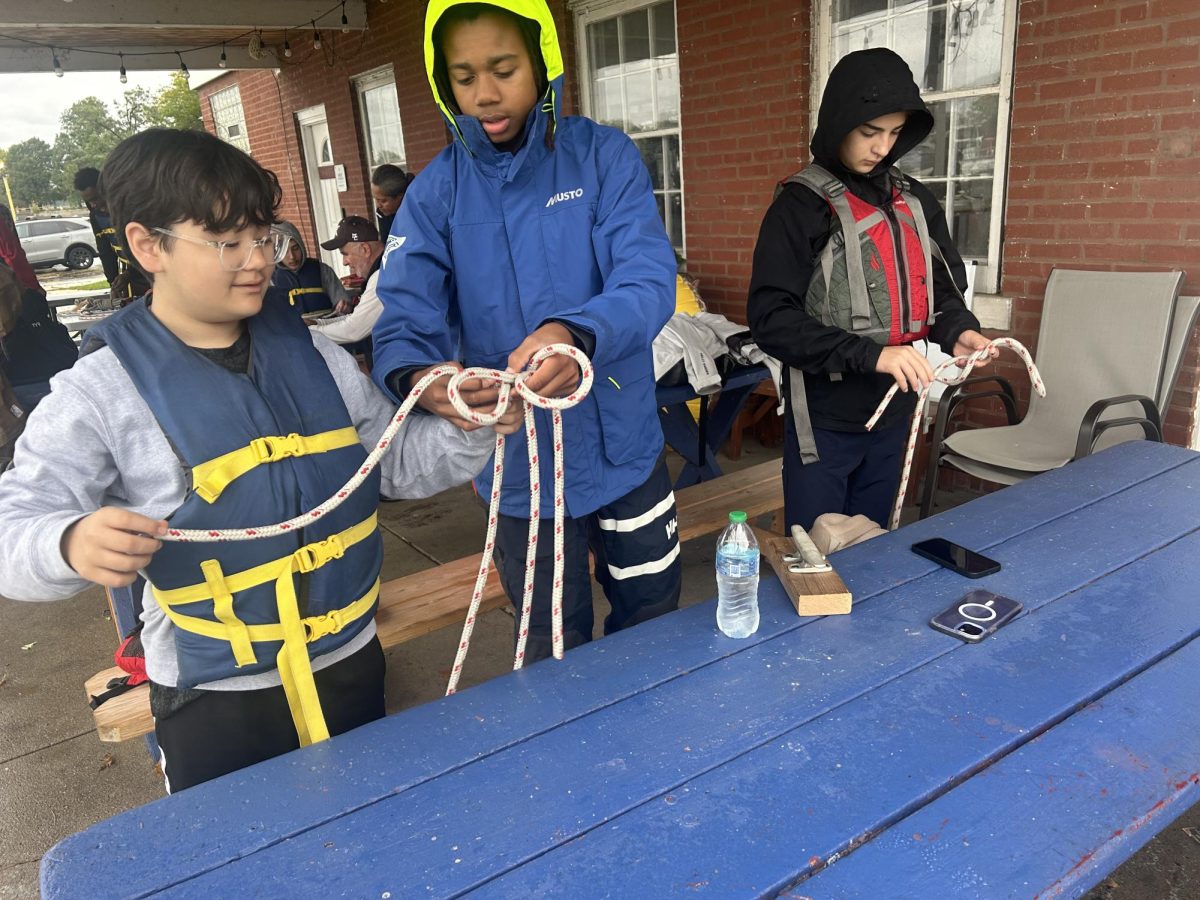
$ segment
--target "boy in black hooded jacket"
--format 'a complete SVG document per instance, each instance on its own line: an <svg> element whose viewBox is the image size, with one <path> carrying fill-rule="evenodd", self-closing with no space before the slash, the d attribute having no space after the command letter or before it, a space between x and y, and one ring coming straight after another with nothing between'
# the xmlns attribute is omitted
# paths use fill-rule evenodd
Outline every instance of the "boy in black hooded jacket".
<svg viewBox="0 0 1200 900"><path fill-rule="evenodd" d="M934 125L906 63L890 49L869 49L848 54L834 67L823 95L811 148L815 165L785 181L765 215L755 251L748 303L749 326L759 347L785 363L786 438L783 471L787 525L799 524L807 530L821 513L863 514L879 523L887 521L899 482L900 457L918 391L933 377L930 364L911 344L926 336L957 357L986 346L978 321L961 300L967 284L964 265L951 239L941 206L929 189L893 168L894 162L922 142ZM873 223L871 235L864 231L862 250L872 318L851 321L846 253L822 261L822 250L841 247L842 231L838 202L847 216L853 208L861 230ZM864 425L894 382L902 389L871 433ZM843 317L828 314L841 301Z"/></svg>

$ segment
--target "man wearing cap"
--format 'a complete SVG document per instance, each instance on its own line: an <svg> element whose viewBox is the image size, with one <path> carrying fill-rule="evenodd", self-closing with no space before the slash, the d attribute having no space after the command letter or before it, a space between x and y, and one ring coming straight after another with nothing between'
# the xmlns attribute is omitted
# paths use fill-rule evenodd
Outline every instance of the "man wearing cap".
<svg viewBox="0 0 1200 900"><path fill-rule="evenodd" d="M360 216L348 216L339 223L335 237L320 244L326 250L340 250L344 263L354 275L366 279L358 303L349 315L319 321L310 327L339 344L350 344L369 339L373 328L382 311L382 305L376 293L376 288L383 250L378 231L373 223Z"/></svg>

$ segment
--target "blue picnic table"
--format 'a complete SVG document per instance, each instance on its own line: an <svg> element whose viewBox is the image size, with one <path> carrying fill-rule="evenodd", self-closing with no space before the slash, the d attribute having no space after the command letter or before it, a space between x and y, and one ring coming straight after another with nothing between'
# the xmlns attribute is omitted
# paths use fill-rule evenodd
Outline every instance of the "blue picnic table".
<svg viewBox="0 0 1200 900"><path fill-rule="evenodd" d="M755 388L771 376L765 365L736 366L724 375L719 394L710 407L707 396L701 404L698 417L694 419L687 403L699 397L689 384L658 386L656 392L660 422L666 443L684 458L684 465L674 484L676 490L717 477L723 473L715 456L728 437L742 408Z"/></svg>
<svg viewBox="0 0 1200 900"><path fill-rule="evenodd" d="M799 619L773 577L761 583L761 629L746 641L729 640L715 631L713 602L684 609L509 675L114 817L57 844L41 861L44 897L207 896L504 897L936 897L1079 896L1197 800L1200 768L1200 454L1154 442L1124 444L834 555L834 563L856 598L850 616ZM983 587L1022 601L1022 615L976 646L932 630L926 622L968 590ZM950 532L1003 564L996 575L970 582L909 552L913 541Z"/></svg>

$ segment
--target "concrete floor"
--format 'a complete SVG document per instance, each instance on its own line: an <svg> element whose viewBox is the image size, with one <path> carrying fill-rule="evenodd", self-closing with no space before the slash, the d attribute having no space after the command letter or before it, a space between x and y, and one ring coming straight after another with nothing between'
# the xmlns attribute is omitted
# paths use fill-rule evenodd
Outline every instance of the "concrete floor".
<svg viewBox="0 0 1200 900"><path fill-rule="evenodd" d="M117 744L102 744L96 737L82 687L85 678L110 665L115 636L102 591L96 587L67 602L52 604L16 603L0 598L0 900L37 897L39 857L55 842L94 823L161 796L161 783L141 740ZM393 578L479 551L483 541L485 512L466 487L429 500L382 504L380 514L386 544L383 578ZM1087 896L1091 900L1159 900L1200 896L1200 804L1189 811ZM458 637L457 626L415 640L388 652L388 704L390 713L441 697ZM508 610L496 610L479 617L461 687L466 687L510 671L513 619ZM713 573L715 535L683 545L684 605L701 602L716 594ZM740 461L723 463L727 471L762 462L779 454L749 440ZM607 607L597 589L597 624L601 623ZM970 498L950 497L947 506ZM1196 828L1195 839L1183 829Z"/></svg>

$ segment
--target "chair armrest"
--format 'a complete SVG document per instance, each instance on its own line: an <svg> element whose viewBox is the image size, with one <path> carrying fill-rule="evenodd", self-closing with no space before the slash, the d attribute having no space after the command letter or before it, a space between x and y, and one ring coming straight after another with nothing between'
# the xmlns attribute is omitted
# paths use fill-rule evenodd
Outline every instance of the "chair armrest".
<svg viewBox="0 0 1200 900"><path fill-rule="evenodd" d="M1150 398L1143 395L1121 395L1096 401L1088 409L1083 418L1078 434L1073 461L1090 455L1097 440L1103 433L1112 428L1130 425L1135 425L1142 428L1148 440L1162 441L1162 429L1160 413L1154 401ZM1140 403L1144 411L1144 415L1118 418L1101 422L1100 418L1110 407L1132 402Z"/></svg>

